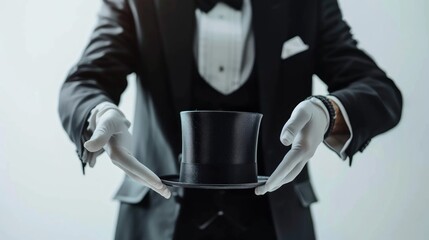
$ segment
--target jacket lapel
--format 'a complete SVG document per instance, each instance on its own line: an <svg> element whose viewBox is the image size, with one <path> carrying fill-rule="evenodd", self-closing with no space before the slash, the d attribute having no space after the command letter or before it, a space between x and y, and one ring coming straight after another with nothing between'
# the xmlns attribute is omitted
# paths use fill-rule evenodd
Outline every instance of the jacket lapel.
<svg viewBox="0 0 429 240"><path fill-rule="evenodd" d="M280 60L283 41L285 37L289 35L290 29L289 22L285 21L285 16L289 16L290 12L290 0L284 0L280 1L274 0L252 0L253 22L253 28L255 39L255 48L256 58L255 65L258 74L260 111L264 114L264 119L261 126L261 139L266 152L270 152L271 146L265 145L271 142L270 137L273 132L277 131L274 117L279 115L275 112L282 111L276 101L281 100L285 89L279 89L278 84L281 81L279 73L281 60ZM276 159L270 159L271 155L266 155L264 158L266 173L272 173L279 163Z"/></svg>
<svg viewBox="0 0 429 240"><path fill-rule="evenodd" d="M195 6L193 0L155 0L158 14L158 18L162 37L162 42L171 84L171 89L175 106L177 111L187 110L190 106L190 93L191 75L193 56L193 42L195 23Z"/></svg>
<svg viewBox="0 0 429 240"><path fill-rule="evenodd" d="M280 60L283 36L288 35L285 31L289 31L287 24L282 20L283 16L289 14L289 4L290 0L279 1L277 0L252 0L253 28L255 39L256 64L258 75L259 86L260 106L262 112L269 113L275 110L276 106L273 102L278 94L281 94L276 87L278 80L279 82Z"/></svg>

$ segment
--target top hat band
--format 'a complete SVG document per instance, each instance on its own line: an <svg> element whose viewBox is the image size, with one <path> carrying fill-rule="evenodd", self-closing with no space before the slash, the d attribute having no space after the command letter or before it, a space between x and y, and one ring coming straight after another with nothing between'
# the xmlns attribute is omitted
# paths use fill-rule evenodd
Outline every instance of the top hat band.
<svg viewBox="0 0 429 240"><path fill-rule="evenodd" d="M180 170L180 181L187 183L199 183L203 184L207 183L214 184L223 184L227 183L232 184L249 183L253 183L257 182L257 166L255 162L250 163L236 164L206 164L190 163L182 162Z"/></svg>

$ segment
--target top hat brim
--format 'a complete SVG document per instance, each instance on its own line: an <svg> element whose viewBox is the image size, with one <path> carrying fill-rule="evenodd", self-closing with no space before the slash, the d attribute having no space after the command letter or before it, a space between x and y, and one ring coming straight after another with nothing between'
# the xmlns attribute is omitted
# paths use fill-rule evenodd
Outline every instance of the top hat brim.
<svg viewBox="0 0 429 240"><path fill-rule="evenodd" d="M168 186L175 187L187 188L208 189L248 189L257 187L263 185L268 180L268 176L258 176L257 178L257 182L251 183L245 183L223 184L217 184L197 183L193 183L181 182L179 179L179 175L167 175L165 176L161 176L160 178L163 183Z"/></svg>

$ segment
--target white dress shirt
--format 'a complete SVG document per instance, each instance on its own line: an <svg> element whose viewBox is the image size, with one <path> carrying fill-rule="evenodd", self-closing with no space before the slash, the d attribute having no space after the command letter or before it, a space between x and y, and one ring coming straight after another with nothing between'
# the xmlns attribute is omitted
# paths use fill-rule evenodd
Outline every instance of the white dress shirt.
<svg viewBox="0 0 429 240"><path fill-rule="evenodd" d="M207 83L219 92L225 95L230 94L240 88L248 78L253 68L255 58L254 49L254 41L253 32L251 26L251 20L252 16L250 0L244 0L243 5L241 10L236 10L221 2L217 4L207 13L202 11L197 8L195 12L196 22L194 45L194 54L198 67L199 73Z"/></svg>

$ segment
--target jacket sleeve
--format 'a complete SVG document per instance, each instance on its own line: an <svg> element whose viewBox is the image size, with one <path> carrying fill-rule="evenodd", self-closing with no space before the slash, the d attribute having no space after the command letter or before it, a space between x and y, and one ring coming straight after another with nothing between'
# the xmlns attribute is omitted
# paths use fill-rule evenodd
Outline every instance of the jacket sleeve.
<svg viewBox="0 0 429 240"><path fill-rule="evenodd" d="M137 60L137 51L134 24L133 23L126 0L104 0L98 16L98 21L87 46L82 56L78 62L70 71L60 91L58 110L63 127L76 146L78 155L84 167L88 152L83 148L83 143L87 140L88 136L84 136L90 111L98 104L106 101L118 104L122 93L125 89L127 85L127 75L134 72Z"/></svg>
<svg viewBox="0 0 429 240"><path fill-rule="evenodd" d="M329 93L338 98L343 105L349 117L353 133L353 138L348 147L346 153L350 160L351 165L353 155L358 151L363 151L373 137L390 129L397 125L401 117L402 105L402 97L400 92L396 86L366 53L357 47L357 42L353 37L347 24L343 19L337 0L321 0L319 14L319 29L316 50L316 74L327 84Z"/></svg>

